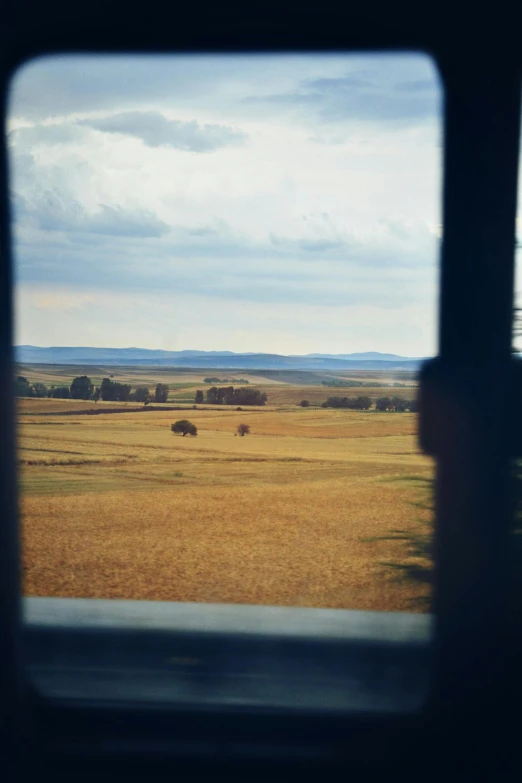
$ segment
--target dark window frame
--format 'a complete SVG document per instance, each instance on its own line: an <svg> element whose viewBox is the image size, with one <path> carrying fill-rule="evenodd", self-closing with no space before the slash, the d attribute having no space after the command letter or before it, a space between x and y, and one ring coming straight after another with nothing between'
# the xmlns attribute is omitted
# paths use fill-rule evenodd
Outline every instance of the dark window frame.
<svg viewBox="0 0 522 783"><path fill-rule="evenodd" d="M421 444L437 458L434 676L429 700L421 716L322 715L303 711L282 715L268 711L187 710L143 711L129 705L113 708L52 704L36 695L28 682L24 666L30 643L21 630L12 366L12 280L5 144L0 157L1 210L0 281L0 412L3 436L0 481L3 514L0 536L0 675L2 728L12 762L21 765L28 742L36 761L63 771L80 762L92 775L125 769L151 777L154 770L174 769L193 773L198 758L200 771L302 771L331 764L361 770L414 769L429 754L432 772L451 757L465 769L485 771L484 764L515 764L513 712L522 692L518 661L522 650L519 606L514 601L510 537L512 524L510 460L521 452L516 397L521 391L519 364L511 355L516 196L518 169L522 56L518 39L520 13L513 4L496 3L495 11L482 18L478 10L460 14L451 3L441 2L431 15L412 3L391 4L376 0L369 11L323 3L320 9L300 3L250 5L205 3L190 11L153 2L136 15L128 4L91 2L87 8L59 0L35 6L20 0L9 9L0 38L4 120L7 84L16 67L33 56L59 52L306 51L417 51L431 54L440 71L445 89L443 219L440 302L440 356L424 367L421 385ZM207 758L198 742L219 739ZM312 742L319 749L315 761L305 755ZM186 752L180 756L174 749L174 737ZM240 736L244 741L243 751L234 743Z"/></svg>

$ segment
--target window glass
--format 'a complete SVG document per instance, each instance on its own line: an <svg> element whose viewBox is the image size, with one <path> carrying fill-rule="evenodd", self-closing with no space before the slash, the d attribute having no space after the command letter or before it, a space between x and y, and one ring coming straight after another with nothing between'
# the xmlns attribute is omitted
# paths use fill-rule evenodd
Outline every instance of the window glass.
<svg viewBox="0 0 522 783"><path fill-rule="evenodd" d="M422 55L58 57L35 60L17 73L11 88L8 131L16 285L16 378L25 595L34 596L141 599L422 612L429 607L432 463L417 447L417 372L422 359L436 354L436 299L440 227L441 135L441 87L432 61Z"/></svg>

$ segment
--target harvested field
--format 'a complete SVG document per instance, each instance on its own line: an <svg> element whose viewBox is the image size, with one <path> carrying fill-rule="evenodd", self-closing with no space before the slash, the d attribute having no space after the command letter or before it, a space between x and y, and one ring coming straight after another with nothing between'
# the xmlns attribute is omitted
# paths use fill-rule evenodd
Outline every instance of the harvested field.
<svg viewBox="0 0 522 783"><path fill-rule="evenodd" d="M271 401L283 386L269 388L269 404L265 408L172 411L104 413L92 417L80 413L95 403L43 399L19 401L19 447L25 595L41 595L248 603L384 610L417 610L412 601L424 592L416 583L394 581L383 562L404 560L404 542L377 540L398 529L417 531L428 513L414 505L426 494L426 482L432 475L432 461L420 454L416 442L416 415L301 408ZM189 418L198 428L197 438L172 435L169 425L178 418ZM235 434L238 423L249 423L252 433L242 438ZM302 387L297 389L300 399L311 395Z"/></svg>

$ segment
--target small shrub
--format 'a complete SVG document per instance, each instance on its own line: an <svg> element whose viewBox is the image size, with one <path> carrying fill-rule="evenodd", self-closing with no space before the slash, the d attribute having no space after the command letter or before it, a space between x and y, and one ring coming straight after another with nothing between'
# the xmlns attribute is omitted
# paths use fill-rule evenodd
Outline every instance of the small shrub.
<svg viewBox="0 0 522 783"><path fill-rule="evenodd" d="M250 433L250 427L248 424L240 423L237 428L237 433L241 436L243 436Z"/></svg>

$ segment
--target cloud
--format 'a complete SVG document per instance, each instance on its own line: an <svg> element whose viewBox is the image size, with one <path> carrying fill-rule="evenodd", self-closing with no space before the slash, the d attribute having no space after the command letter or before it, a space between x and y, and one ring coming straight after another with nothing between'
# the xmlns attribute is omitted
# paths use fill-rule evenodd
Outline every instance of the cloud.
<svg viewBox="0 0 522 783"><path fill-rule="evenodd" d="M13 130L8 135L9 142L25 149L41 145L48 145L48 146L72 143L81 143L85 138L87 130L73 123L63 122L44 125L38 124L33 126L23 127Z"/></svg>
<svg viewBox="0 0 522 783"><path fill-rule="evenodd" d="M397 89L401 91L410 92L421 92L428 91L432 92L434 88L434 82L433 78L429 79L420 79L401 82L397 85Z"/></svg>
<svg viewBox="0 0 522 783"><path fill-rule="evenodd" d="M146 210L132 210L100 203L97 211L89 214L80 203L55 190L44 190L30 201L19 193L14 193L14 213L18 222L46 232L64 232L68 233L104 235L112 237L151 238L159 238L169 230L168 225Z"/></svg>
<svg viewBox="0 0 522 783"><path fill-rule="evenodd" d="M40 241L37 233L16 242L17 270L20 282L49 287L55 281L79 291L91 289L94 281L99 290L156 294L171 291L175 297L190 295L225 301L249 301L308 305L320 303L330 307L379 306L386 308L399 308L406 302L414 303L424 299L434 266L419 266L415 249L406 255L398 246L359 244L339 255L310 251L299 242L275 248L268 242L258 244L236 237L216 239L194 246L181 226L164 237L154 240L140 237L115 244L109 238L98 235L95 242L71 241L70 237L55 233L45 242Z"/></svg>
<svg viewBox="0 0 522 783"><path fill-rule="evenodd" d="M211 124L200 124L196 121L169 120L161 112L152 111L137 111L122 113L101 118L80 120L79 123L106 133L117 133L135 137L140 139L147 145L151 147L167 146L193 152L210 152L224 147L243 144L247 137L243 132L225 125Z"/></svg>
<svg viewBox="0 0 522 783"><path fill-rule="evenodd" d="M273 246L278 249L293 252L298 252L327 254L333 251L338 251L347 250L350 246L348 242L338 238L334 239L322 238L317 238L313 239L307 238L300 238L296 239L270 234L270 240Z"/></svg>
<svg viewBox="0 0 522 783"><path fill-rule="evenodd" d="M81 112L100 111L114 111L115 107L129 109L153 104L170 105L182 102L186 104L194 103L196 97L204 95L207 103L216 92L215 78L238 77L237 59L224 56L194 56L100 55L85 55L49 56L32 60L19 69L12 80L9 98L10 112L13 116L36 120L54 116L63 116ZM251 62L251 69L259 68L255 62ZM213 93L208 89L212 83L214 88Z"/></svg>
<svg viewBox="0 0 522 783"><path fill-rule="evenodd" d="M434 120L440 112L439 99L439 91L435 79L402 81L389 84L381 78L365 78L352 74L343 76L327 77L303 80L293 90L246 97L245 102L262 104L299 109L306 113L312 112L317 120L324 122L344 122L349 120L388 123ZM340 143L342 139L336 134L331 134L331 138L318 134L314 139L333 144Z"/></svg>
<svg viewBox="0 0 522 783"><path fill-rule="evenodd" d="M10 87L9 100L9 115L34 120L95 111L106 112L143 110L143 108L170 109L174 107L215 108L226 115L236 102L251 91L252 85L261 83L278 84L297 73L300 78L312 68L314 72L335 71L355 57L348 55L324 58L307 55L174 55L170 56L126 55L95 55L49 56L35 59L22 66L15 74Z"/></svg>
<svg viewBox="0 0 522 783"><path fill-rule="evenodd" d="M203 238L210 237L214 238L219 236L219 232L215 228L208 226L200 226L198 227L186 227L185 231L192 236Z"/></svg>

